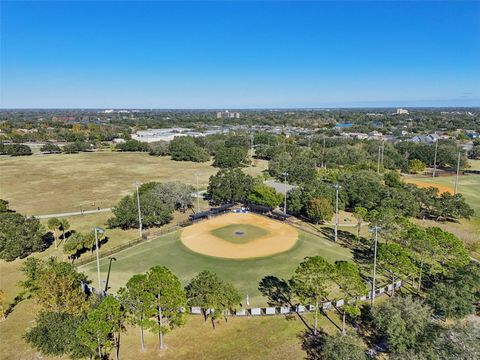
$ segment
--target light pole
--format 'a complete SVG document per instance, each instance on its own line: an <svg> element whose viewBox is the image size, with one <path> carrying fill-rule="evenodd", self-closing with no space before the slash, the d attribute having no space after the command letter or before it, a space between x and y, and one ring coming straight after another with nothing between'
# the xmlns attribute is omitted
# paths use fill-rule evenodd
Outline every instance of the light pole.
<svg viewBox="0 0 480 360"><path fill-rule="evenodd" d="M118 260L114 257L109 257L109 264L107 276L105 288L105 292L109 291L108 290L108 286L111 270L112 261L114 261Z"/></svg>
<svg viewBox="0 0 480 360"><path fill-rule="evenodd" d="M250 147L251 159L253 163L253 153L254 139L254 135L252 134L250 134Z"/></svg>
<svg viewBox="0 0 480 360"><path fill-rule="evenodd" d="M323 136L323 140L322 157L322 162L321 166L322 168L326 168L325 155L325 146L326 148L325 136Z"/></svg>
<svg viewBox="0 0 480 360"><path fill-rule="evenodd" d="M200 212L200 208L199 193L199 173L195 173L196 179L196 187L197 195L196 193L197 201L197 213Z"/></svg>
<svg viewBox="0 0 480 360"><path fill-rule="evenodd" d="M137 203L138 212L139 228L139 238L142 239L142 221L140 204L139 191L139 183L135 181L134 186L136 187Z"/></svg>
<svg viewBox="0 0 480 360"><path fill-rule="evenodd" d="M435 177L436 175L436 168L437 158L438 144L438 140L435 140L435 147L434 158L434 162L433 166L434 164L433 170L432 177Z"/></svg>
<svg viewBox="0 0 480 360"><path fill-rule="evenodd" d="M284 214L287 214L287 176L290 175L286 172L283 173L284 179Z"/></svg>
<svg viewBox="0 0 480 360"><path fill-rule="evenodd" d="M382 140L381 153L381 164L383 168L384 165L384 158L385 140Z"/></svg>
<svg viewBox="0 0 480 360"><path fill-rule="evenodd" d="M93 229L94 231L95 236L96 252L97 274L98 276L98 288L97 292L101 293L101 278L100 269L99 252L98 233L100 234L104 234L105 230L99 227L96 227Z"/></svg>
<svg viewBox="0 0 480 360"><path fill-rule="evenodd" d="M381 150L381 146L379 146L378 150L377 165L377 174L380 174L380 166Z"/></svg>
<svg viewBox="0 0 480 360"><path fill-rule="evenodd" d="M456 176L455 185L454 194L457 194L458 186L459 174L460 164L461 152L459 152L458 155L457 163Z"/></svg>
<svg viewBox="0 0 480 360"><path fill-rule="evenodd" d="M339 183L333 185L333 186L336 192L335 199L336 197L335 206L335 221L334 236L334 240L336 243L338 239L338 235L339 215L338 207L339 197L339 189L342 187L338 184Z"/></svg>
<svg viewBox="0 0 480 360"><path fill-rule="evenodd" d="M373 278L372 282L371 299L371 304L372 308L373 308L375 297L376 276L376 272L377 252L378 234L379 226L375 226L370 229L370 232L374 232L375 236L374 241L374 257Z"/></svg>

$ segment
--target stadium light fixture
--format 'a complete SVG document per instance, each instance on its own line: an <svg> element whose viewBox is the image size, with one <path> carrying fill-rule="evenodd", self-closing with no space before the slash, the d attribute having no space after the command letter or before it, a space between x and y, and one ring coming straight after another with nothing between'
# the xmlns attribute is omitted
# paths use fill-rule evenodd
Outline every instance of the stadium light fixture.
<svg viewBox="0 0 480 360"><path fill-rule="evenodd" d="M139 182L135 182L134 185L136 189L137 201L138 214L139 226L139 239L142 239L142 220L140 204L139 193L139 189L140 185Z"/></svg>

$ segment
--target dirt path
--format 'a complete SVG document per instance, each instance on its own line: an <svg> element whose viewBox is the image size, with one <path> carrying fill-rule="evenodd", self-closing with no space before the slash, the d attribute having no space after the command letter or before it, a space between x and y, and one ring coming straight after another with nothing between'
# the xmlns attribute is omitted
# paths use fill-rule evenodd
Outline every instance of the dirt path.
<svg viewBox="0 0 480 360"><path fill-rule="evenodd" d="M183 244L191 250L198 253L210 256L235 259L243 259L263 257L287 251L294 246L298 238L298 231L290 225L261 216L249 213L229 213L224 215L192 225L184 229L181 235L181 240ZM259 237L247 243L239 244L227 241L213 235L210 231L232 224L248 224L260 227L269 233Z"/></svg>

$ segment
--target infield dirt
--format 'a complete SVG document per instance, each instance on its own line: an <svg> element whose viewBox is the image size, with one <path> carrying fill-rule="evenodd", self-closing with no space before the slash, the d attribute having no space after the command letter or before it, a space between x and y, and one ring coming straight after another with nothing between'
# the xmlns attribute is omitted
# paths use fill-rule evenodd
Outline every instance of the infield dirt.
<svg viewBox="0 0 480 360"><path fill-rule="evenodd" d="M183 230L181 237L182 243L188 248L193 251L204 255L223 258L240 259L244 259L264 257L284 252L289 250L296 244L298 237L298 231L290 225L261 216L249 213L229 213L212 219L206 220L190 226ZM230 242L212 234L212 231L233 224L247 224L262 228L268 233L244 244Z"/></svg>
<svg viewBox="0 0 480 360"><path fill-rule="evenodd" d="M448 192L449 193L453 195L454 191L453 187L441 184L437 184L412 178L405 178L404 181L418 186L419 187L423 188L434 187L438 189L440 193Z"/></svg>

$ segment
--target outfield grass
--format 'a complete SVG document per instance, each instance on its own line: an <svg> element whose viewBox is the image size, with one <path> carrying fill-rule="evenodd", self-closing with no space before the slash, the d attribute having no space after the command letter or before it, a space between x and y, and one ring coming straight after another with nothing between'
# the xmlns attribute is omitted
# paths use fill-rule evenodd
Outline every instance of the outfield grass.
<svg viewBox="0 0 480 360"><path fill-rule="evenodd" d="M245 260L235 260L210 257L195 253L186 248L180 241L180 230L145 243L143 243L115 254L117 261L113 263L110 283L112 290L116 291L127 282L129 278L135 274L146 272L151 267L157 265L164 265L173 271L185 285L199 272L206 269L216 272L222 279L233 282L238 289L244 294L249 293L251 306L267 304L257 289L259 281L265 276L272 275L280 277L290 277L298 264L307 256L320 255L331 262L338 260L347 260L351 258L351 254L349 250L318 236L311 235L304 232L299 232L299 239L296 245L288 252L264 258ZM86 273L91 280L96 279L96 263L92 263L79 267L79 271ZM101 266L102 278L105 279L108 266L108 259L101 259Z"/></svg>
<svg viewBox="0 0 480 360"><path fill-rule="evenodd" d="M168 157L158 157L141 153L95 152L93 153L37 155L26 157L3 157L0 161L0 198L9 200L13 209L28 215L36 215L77 211L111 207L116 204L121 197L132 192L134 181L144 182L153 181L165 182L172 181L179 181L196 186L196 173L199 173L199 186L204 190L207 186L209 177L216 173L218 169L212 167L210 162L204 163L173 161ZM259 162L257 166L248 168L244 171L257 176L266 168L266 162Z"/></svg>
<svg viewBox="0 0 480 360"><path fill-rule="evenodd" d="M248 224L232 224L223 227L212 230L210 233L222 239L233 243L240 244L244 244L256 239L269 233L260 227ZM236 234L236 232L241 232L244 234L240 235Z"/></svg>

